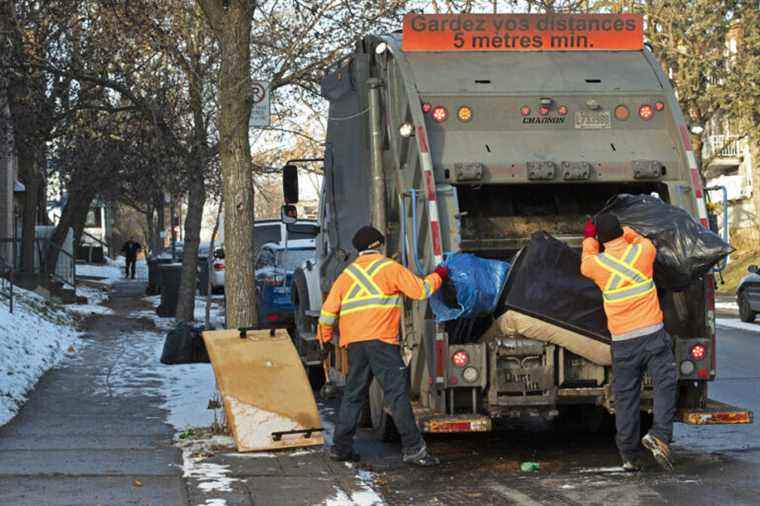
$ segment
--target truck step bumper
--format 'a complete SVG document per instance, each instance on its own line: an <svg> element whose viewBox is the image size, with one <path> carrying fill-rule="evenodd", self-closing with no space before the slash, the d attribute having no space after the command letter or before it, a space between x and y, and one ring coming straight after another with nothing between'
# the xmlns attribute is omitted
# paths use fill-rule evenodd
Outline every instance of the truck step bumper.
<svg viewBox="0 0 760 506"><path fill-rule="evenodd" d="M481 415L425 415L417 417L418 425L422 433L448 433L471 432L488 432L492 430L492 421L490 417Z"/></svg>
<svg viewBox="0 0 760 506"><path fill-rule="evenodd" d="M749 410L740 408L716 401L708 399L705 408L685 408L679 409L676 415L676 421L688 424L699 425L726 424L749 424L753 422L753 413Z"/></svg>

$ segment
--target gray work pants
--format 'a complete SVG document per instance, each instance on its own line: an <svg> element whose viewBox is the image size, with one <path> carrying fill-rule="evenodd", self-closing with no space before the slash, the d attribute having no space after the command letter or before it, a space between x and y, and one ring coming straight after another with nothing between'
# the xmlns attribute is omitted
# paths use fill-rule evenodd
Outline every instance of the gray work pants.
<svg viewBox="0 0 760 506"><path fill-rule="evenodd" d="M334 436L334 444L339 453L346 454L351 451L359 417L363 406L367 400L370 383L373 377L377 378L384 391L384 402L391 410L395 425L401 437L401 442L405 453L414 453L420 450L424 443L413 414L408 391L408 371L400 355L400 347L377 340L348 344L349 369Z"/></svg>
<svg viewBox="0 0 760 506"><path fill-rule="evenodd" d="M671 441L676 407L677 387L677 373L671 338L666 330L662 329L654 333L640 337L622 341L612 341L613 366L613 390L615 398L615 409L617 434L616 439L619 450L624 459L637 459L640 448L640 393L642 377L646 370L652 378L654 390L654 423L649 433L667 443Z"/></svg>

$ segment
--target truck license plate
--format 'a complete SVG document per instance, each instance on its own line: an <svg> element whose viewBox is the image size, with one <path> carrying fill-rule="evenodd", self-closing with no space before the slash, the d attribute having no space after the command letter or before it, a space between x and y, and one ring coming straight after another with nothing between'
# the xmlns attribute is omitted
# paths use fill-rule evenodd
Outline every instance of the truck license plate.
<svg viewBox="0 0 760 506"><path fill-rule="evenodd" d="M601 111L577 111L575 114L575 128L580 129L607 129L611 128L611 120L610 113L607 111L599 112Z"/></svg>

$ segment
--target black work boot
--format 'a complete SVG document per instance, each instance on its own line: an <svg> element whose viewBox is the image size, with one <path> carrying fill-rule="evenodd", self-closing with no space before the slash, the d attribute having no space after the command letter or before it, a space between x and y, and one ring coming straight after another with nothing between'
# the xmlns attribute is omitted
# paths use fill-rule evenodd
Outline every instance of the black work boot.
<svg viewBox="0 0 760 506"><path fill-rule="evenodd" d="M341 452L334 446L329 449L329 458L334 461L339 462L360 462L360 455L353 450L346 452Z"/></svg>
<svg viewBox="0 0 760 506"><path fill-rule="evenodd" d="M673 471L673 463L669 445L659 438L651 434L646 434L641 441L643 446L649 450L659 465L666 471Z"/></svg>
<svg viewBox="0 0 760 506"><path fill-rule="evenodd" d="M425 467L438 465L440 461L430 453L426 446L422 446L418 451L411 453L404 453L403 458L403 462L414 465Z"/></svg>

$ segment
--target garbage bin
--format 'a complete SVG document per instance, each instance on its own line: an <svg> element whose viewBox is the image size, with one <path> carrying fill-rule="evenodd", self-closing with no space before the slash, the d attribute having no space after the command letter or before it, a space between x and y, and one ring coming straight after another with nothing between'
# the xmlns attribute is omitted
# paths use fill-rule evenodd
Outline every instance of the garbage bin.
<svg viewBox="0 0 760 506"><path fill-rule="evenodd" d="M157 266L160 274L161 292L161 302L156 311L159 317L175 317L178 303L178 294L180 285L182 269L182 264L178 263L171 263Z"/></svg>
<svg viewBox="0 0 760 506"><path fill-rule="evenodd" d="M198 284L199 290L201 295L207 295L208 289L209 267L208 257L204 256L199 256L198 261Z"/></svg>
<svg viewBox="0 0 760 506"><path fill-rule="evenodd" d="M159 265L172 264L172 259L168 257L156 257L150 258L147 262L148 266L148 273L149 277L146 292L147 295L155 295L161 293L161 282Z"/></svg>

